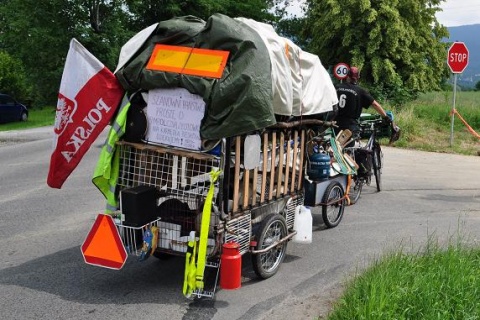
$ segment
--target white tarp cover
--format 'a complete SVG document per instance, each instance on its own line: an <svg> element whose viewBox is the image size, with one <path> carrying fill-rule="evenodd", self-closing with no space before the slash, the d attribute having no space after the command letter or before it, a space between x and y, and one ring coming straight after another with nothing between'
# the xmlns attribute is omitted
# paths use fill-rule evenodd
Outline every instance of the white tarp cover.
<svg viewBox="0 0 480 320"><path fill-rule="evenodd" d="M290 40L283 37L279 36L271 25L244 18L234 18L244 23L258 33L261 38L264 42L268 50L271 63L272 73L273 106L275 114L293 116L309 115L333 111L333 105L338 103L337 95L334 86L328 73L317 56L304 51Z"/></svg>

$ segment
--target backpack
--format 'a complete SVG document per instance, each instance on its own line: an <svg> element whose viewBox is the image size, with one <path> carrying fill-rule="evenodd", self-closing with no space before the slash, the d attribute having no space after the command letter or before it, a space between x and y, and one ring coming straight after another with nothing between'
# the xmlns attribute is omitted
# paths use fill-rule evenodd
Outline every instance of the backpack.
<svg viewBox="0 0 480 320"><path fill-rule="evenodd" d="M357 170L357 174L360 176L367 176L371 175L372 163L372 154L370 151L363 149L360 148L355 150L355 161L359 167Z"/></svg>

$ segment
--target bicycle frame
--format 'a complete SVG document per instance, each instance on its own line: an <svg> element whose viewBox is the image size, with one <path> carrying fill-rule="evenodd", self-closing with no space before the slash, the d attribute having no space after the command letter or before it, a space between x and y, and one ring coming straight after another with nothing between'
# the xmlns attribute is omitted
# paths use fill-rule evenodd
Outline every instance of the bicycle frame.
<svg viewBox="0 0 480 320"><path fill-rule="evenodd" d="M356 175L353 177L354 183L352 188L349 193L350 195L351 204L354 204L359 198L364 184L370 185L372 175L375 176L377 191L381 191L381 178L382 158L383 156L380 144L377 139L376 127L384 122L380 119L375 120L367 120L362 122L360 126L362 130L370 130L371 132L366 143L362 146L360 137L353 138L348 142L355 141L357 146L346 148L344 148L344 152L348 152L352 155L354 160L357 161L355 156L358 150L363 150L367 152L368 168L368 174Z"/></svg>
<svg viewBox="0 0 480 320"><path fill-rule="evenodd" d="M370 177L372 174L375 176L377 191L381 191L382 187L381 182L381 178L382 158L383 156L380 144L377 139L377 134L376 129L377 125L384 123L381 119L370 121L363 122L370 126L371 133L366 145L362 148L371 154L370 163ZM365 125L361 126L362 129L365 129Z"/></svg>

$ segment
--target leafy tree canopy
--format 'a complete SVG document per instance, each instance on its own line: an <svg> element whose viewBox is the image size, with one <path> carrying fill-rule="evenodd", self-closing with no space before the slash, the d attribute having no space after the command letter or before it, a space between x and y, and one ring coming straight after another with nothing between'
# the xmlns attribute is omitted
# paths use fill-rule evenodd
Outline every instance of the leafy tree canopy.
<svg viewBox="0 0 480 320"><path fill-rule="evenodd" d="M216 12L235 17L240 16L274 24L281 35L288 37L308 51L318 54L325 66L332 66L340 61L359 66L363 74L361 81L372 89L377 98L395 99L401 101L413 96L418 92L438 89L449 75L445 62L446 45L440 41L447 35L447 30L436 21L435 15L442 0L306 0L305 16L288 19L283 19L289 0L184 0L53 0L46 1L28 0L1 0L0 5L0 49L24 65L26 80L33 86L36 104L55 104L64 63L70 39L75 37L108 67L113 70L116 65L120 48L131 36L151 24L177 16L192 15L205 19Z"/></svg>
<svg viewBox="0 0 480 320"><path fill-rule="evenodd" d="M303 36L308 39L310 51L319 55L324 65L332 66L339 62L345 62L359 67L361 71L361 82L370 87L373 93L400 103L420 92L440 89L440 85L449 74L445 63L446 44L440 41L449 35L447 29L436 21L435 13L440 10L439 6L442 0L307 0L308 9L306 13L306 28Z"/></svg>
<svg viewBox="0 0 480 320"><path fill-rule="evenodd" d="M0 5L0 48L23 63L28 79L34 88L35 100L36 104L55 104L68 47L71 38L76 38L103 63L111 69L115 68L121 46L132 36L144 28L162 20L167 20L176 16L193 15L205 19L214 13L222 13L233 17L242 16L265 22L274 22L278 15L270 10L276 4L286 0L244 0L240 2L233 0L72 0L51 0L47 1L29 0L1 0Z"/></svg>
<svg viewBox="0 0 480 320"><path fill-rule="evenodd" d="M26 102L31 99L29 95L31 90L27 81L23 66L19 60L12 57L7 53L0 50L0 92L6 94L10 95L21 101Z"/></svg>
<svg viewBox="0 0 480 320"><path fill-rule="evenodd" d="M273 6L279 2L284 2L281 0L248 0L244 1L230 0L185 0L181 1L173 0L165 0L161 1L155 0L126 0L126 6L129 12L131 27L136 30L142 29L157 22L170 19L176 16L191 15L198 17L205 20L214 13L221 13L233 17L247 17L259 21L272 21L276 19L275 15L269 11Z"/></svg>

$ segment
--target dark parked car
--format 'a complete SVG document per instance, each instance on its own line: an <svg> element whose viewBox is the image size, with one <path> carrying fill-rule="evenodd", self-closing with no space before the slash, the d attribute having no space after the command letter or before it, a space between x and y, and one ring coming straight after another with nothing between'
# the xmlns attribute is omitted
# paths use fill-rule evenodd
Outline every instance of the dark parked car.
<svg viewBox="0 0 480 320"><path fill-rule="evenodd" d="M8 95L4 94L0 94L0 123L3 123L19 121L27 121L28 117L28 110L26 106L18 102L14 99Z"/></svg>

